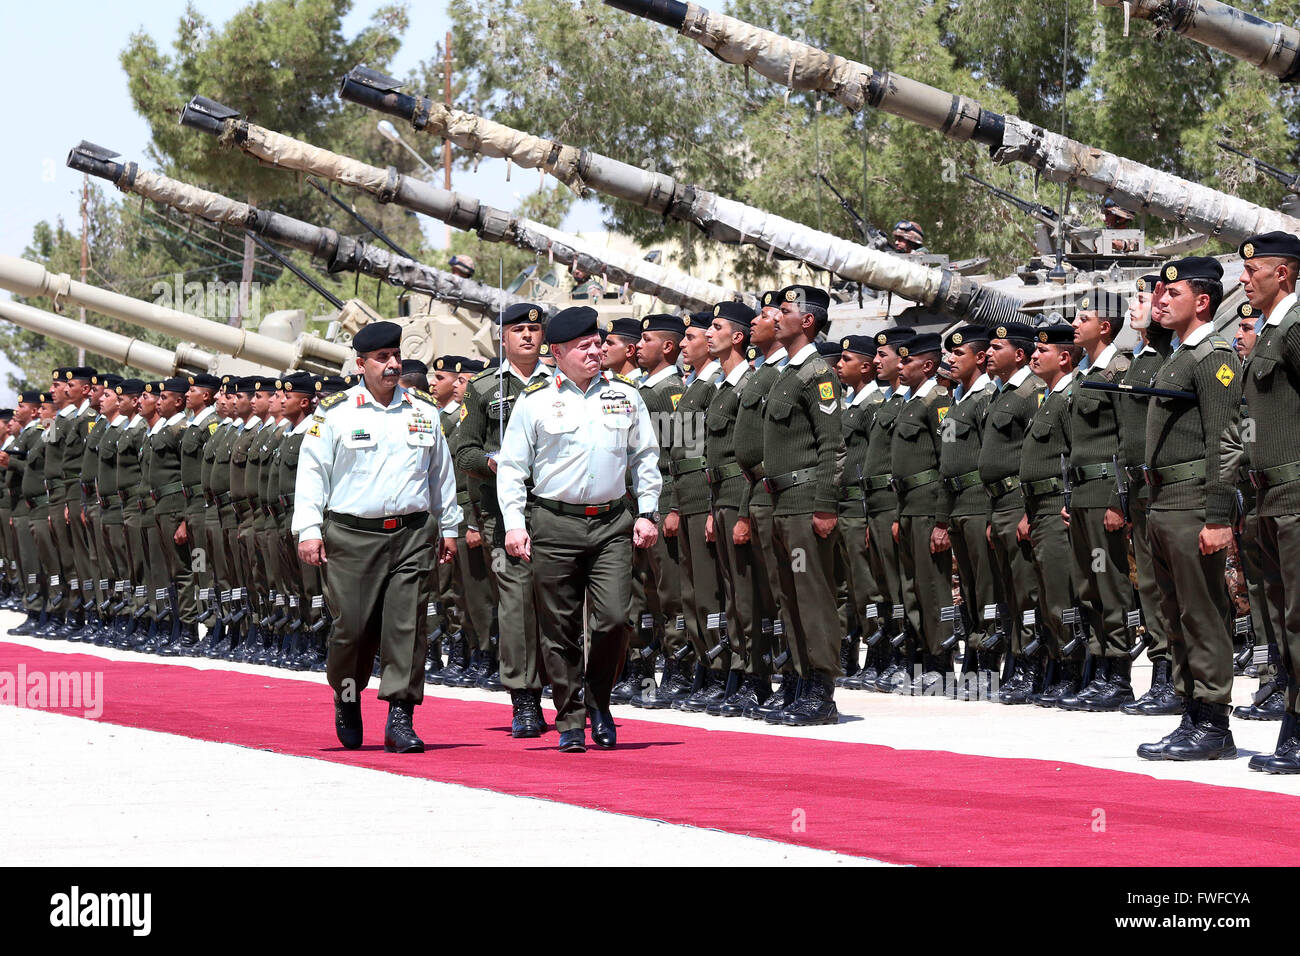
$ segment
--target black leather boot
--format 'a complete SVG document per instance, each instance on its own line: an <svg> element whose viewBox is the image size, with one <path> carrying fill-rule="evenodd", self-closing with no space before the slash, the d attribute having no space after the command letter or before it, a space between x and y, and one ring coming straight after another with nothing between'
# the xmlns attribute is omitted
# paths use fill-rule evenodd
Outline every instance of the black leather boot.
<svg viewBox="0 0 1300 956"><path fill-rule="evenodd" d="M542 727L535 709L535 701L531 691L511 689L510 693L512 708L511 736L515 738L535 738L541 736Z"/></svg>
<svg viewBox="0 0 1300 956"><path fill-rule="evenodd" d="M639 689L642 669L640 655L634 651L627 655L623 672L619 680L611 689L610 698L611 704L628 704Z"/></svg>
<svg viewBox="0 0 1300 956"><path fill-rule="evenodd" d="M1230 705L1199 702L1193 728L1189 732L1174 740L1165 748L1164 759L1182 761L1229 759L1237 757L1237 750L1230 728Z"/></svg>
<svg viewBox="0 0 1300 956"><path fill-rule="evenodd" d="M763 706L757 709L764 723L781 724L786 713L795 708L804 700L807 693L805 680L792 674L786 674L780 695L773 694Z"/></svg>
<svg viewBox="0 0 1300 956"><path fill-rule="evenodd" d="M389 713L385 731L384 749L388 752L403 753L423 753L425 749L424 743L413 730L413 718L414 704L408 701L394 701L389 703Z"/></svg>
<svg viewBox="0 0 1300 956"><path fill-rule="evenodd" d="M1289 678L1286 669L1279 665L1278 673L1272 680L1261 684L1250 705L1236 707L1233 712L1234 717L1250 720L1282 720L1286 712L1287 688L1289 684Z"/></svg>
<svg viewBox="0 0 1300 956"><path fill-rule="evenodd" d="M1081 667L1079 661L1069 660L1054 661L1056 666L1054 677L1041 693L1033 695L1033 703L1046 707L1052 707L1063 698L1077 693L1081 683Z"/></svg>
<svg viewBox="0 0 1300 956"><path fill-rule="evenodd" d="M1300 774L1300 722L1295 714L1287 713L1283 718L1275 751L1271 754L1261 754L1251 757L1248 769L1276 774Z"/></svg>
<svg viewBox="0 0 1300 956"><path fill-rule="evenodd" d="M797 703L784 711L781 720L783 726L803 727L838 723L839 714L834 701L834 684L829 674L818 671L813 673L805 683L805 692L802 702Z"/></svg>
<svg viewBox="0 0 1300 956"><path fill-rule="evenodd" d="M1072 709L1088 712L1113 712L1132 702L1134 697L1131 684L1131 670L1132 662L1126 653L1119 656L1104 659L1106 682L1099 691L1084 701L1083 705Z"/></svg>
<svg viewBox="0 0 1300 956"><path fill-rule="evenodd" d="M1195 700L1184 701L1184 709L1180 724L1171 732L1157 742L1142 744L1137 748L1137 754L1144 759L1153 760L1161 760L1166 759L1165 754L1168 747L1186 735L1191 733L1199 716L1199 706Z"/></svg>
<svg viewBox="0 0 1300 956"><path fill-rule="evenodd" d="M712 716L724 716L723 708L729 704L733 705L745 694L745 674L743 670L730 670L727 676L722 697L709 703L705 711Z"/></svg>

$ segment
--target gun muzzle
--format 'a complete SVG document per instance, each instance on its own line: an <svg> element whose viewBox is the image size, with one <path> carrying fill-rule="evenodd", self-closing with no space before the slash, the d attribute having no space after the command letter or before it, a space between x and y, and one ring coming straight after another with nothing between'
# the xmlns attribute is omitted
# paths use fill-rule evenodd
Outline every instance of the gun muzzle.
<svg viewBox="0 0 1300 956"><path fill-rule="evenodd" d="M240 112L201 95L194 95L183 109L179 121L181 125L219 136L224 130L226 120L239 118Z"/></svg>
<svg viewBox="0 0 1300 956"><path fill-rule="evenodd" d="M407 120L418 130L424 128L427 124L431 102L425 97L406 94L400 91L401 83L394 78L364 66L356 66L340 80L339 94L342 99L371 109Z"/></svg>
<svg viewBox="0 0 1300 956"><path fill-rule="evenodd" d="M67 158L66 165L75 170L116 183L124 168L123 164L112 161L120 154L84 140L79 145L71 149Z"/></svg>
<svg viewBox="0 0 1300 956"><path fill-rule="evenodd" d="M680 29L684 22L688 11L688 5L680 0L603 0L607 5L631 14L651 20L674 29Z"/></svg>

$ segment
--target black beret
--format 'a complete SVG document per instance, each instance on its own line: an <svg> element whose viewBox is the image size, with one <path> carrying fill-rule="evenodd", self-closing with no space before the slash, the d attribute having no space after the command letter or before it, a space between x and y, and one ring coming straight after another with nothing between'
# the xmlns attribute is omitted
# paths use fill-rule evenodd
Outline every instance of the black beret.
<svg viewBox="0 0 1300 956"><path fill-rule="evenodd" d="M840 340L840 345L842 352L850 352L861 355L874 356L877 349L876 341L874 337L863 335L847 335Z"/></svg>
<svg viewBox="0 0 1300 956"><path fill-rule="evenodd" d="M680 336L684 334L686 326L684 321L677 316L664 313L647 315L641 321L641 327L643 331L659 331L672 333Z"/></svg>
<svg viewBox="0 0 1300 956"><path fill-rule="evenodd" d="M1128 309L1128 302L1126 298L1118 293L1101 289L1094 289L1082 294L1075 299L1074 305L1076 313L1085 312L1097 312L1100 318L1108 320L1113 324L1117 321L1122 321Z"/></svg>
<svg viewBox="0 0 1300 956"><path fill-rule="evenodd" d="M222 383L220 379L213 375L206 373L200 373L188 377L189 384L196 387L215 390L219 388Z"/></svg>
<svg viewBox="0 0 1300 956"><path fill-rule="evenodd" d="M326 376L318 383L320 386L318 392L323 395L333 394L345 390L349 387L344 377L338 376Z"/></svg>
<svg viewBox="0 0 1300 956"><path fill-rule="evenodd" d="M707 330L711 325L713 317L712 310L708 311L699 311L690 313L686 327Z"/></svg>
<svg viewBox="0 0 1300 956"><path fill-rule="evenodd" d="M546 312L540 305L525 302L512 305L505 310L500 323L502 326L520 323L541 323Z"/></svg>
<svg viewBox="0 0 1300 956"><path fill-rule="evenodd" d="M108 388L114 388L123 381L123 376L110 373L98 375L98 383Z"/></svg>
<svg viewBox="0 0 1300 956"><path fill-rule="evenodd" d="M400 325L394 322L386 321L380 321L367 325L357 332L353 339L352 347L359 354L385 349L399 348L402 330Z"/></svg>
<svg viewBox="0 0 1300 956"><path fill-rule="evenodd" d="M477 373L483 371L485 367L485 362L479 359L466 358L463 363L461 371L467 373Z"/></svg>
<svg viewBox="0 0 1300 956"><path fill-rule="evenodd" d="M244 376L236 380L234 391L241 394L251 394L261 389L261 378L250 376Z"/></svg>
<svg viewBox="0 0 1300 956"><path fill-rule="evenodd" d="M552 355L550 345L548 342L544 342L539 346L538 351L539 355L544 357Z"/></svg>
<svg viewBox="0 0 1300 956"><path fill-rule="evenodd" d="M779 297L780 302L787 301L797 303L801 308L809 310L813 308L828 309L830 303L829 294L824 290L805 285L791 285L780 290Z"/></svg>
<svg viewBox="0 0 1300 956"><path fill-rule="evenodd" d="M436 359L434 363L434 370L439 371L453 373L459 373L467 370L466 365L469 361L466 357L458 355L443 355Z"/></svg>
<svg viewBox="0 0 1300 956"><path fill-rule="evenodd" d="M1221 282L1223 274L1223 265L1215 258L1202 256L1194 256L1166 263L1160 270L1160 275L1163 282L1168 283L1190 279L1200 279Z"/></svg>
<svg viewBox="0 0 1300 956"><path fill-rule="evenodd" d="M312 394L317 391L315 378L310 373L302 372L294 372L281 380L282 391L289 393Z"/></svg>
<svg viewBox="0 0 1300 956"><path fill-rule="evenodd" d="M67 369L67 377L69 380L76 379L91 382L94 380L97 374L93 367L82 366Z"/></svg>
<svg viewBox="0 0 1300 956"><path fill-rule="evenodd" d="M972 324L966 324L951 332L945 339L943 344L945 349L951 351L960 346L978 342L986 345L990 340L990 330L987 326Z"/></svg>
<svg viewBox="0 0 1300 956"><path fill-rule="evenodd" d="M760 303L760 307L768 307L779 308L781 297L780 290L772 290L761 293L759 297Z"/></svg>
<svg viewBox="0 0 1300 956"><path fill-rule="evenodd" d="M1259 257L1282 257L1300 260L1300 237L1281 231L1272 231L1248 237L1240 244L1238 252L1243 260Z"/></svg>
<svg viewBox="0 0 1300 956"><path fill-rule="evenodd" d="M190 385L188 377L184 378L178 377L166 378L161 384L160 391L166 391L181 394L187 393Z"/></svg>
<svg viewBox="0 0 1300 956"><path fill-rule="evenodd" d="M939 333L929 332L915 333L911 338L897 347L900 357L914 356L934 352L941 351L942 342Z"/></svg>
<svg viewBox="0 0 1300 956"><path fill-rule="evenodd" d="M896 349L901 344L911 339L916 334L913 329L899 326L895 326L884 330L875 334L874 338L877 346L888 346Z"/></svg>
<svg viewBox="0 0 1300 956"><path fill-rule="evenodd" d="M837 339L828 341L818 341L814 343L817 352L824 358L829 358L833 357L837 360L844 350Z"/></svg>
<svg viewBox="0 0 1300 956"><path fill-rule="evenodd" d="M990 341L1003 339L1026 346L1034 340L1034 330L1029 324L1017 322L1006 322L992 328L990 337Z"/></svg>
<svg viewBox="0 0 1300 956"><path fill-rule="evenodd" d="M1055 324L1039 327L1034 330L1034 341L1038 343L1060 346L1070 345L1074 344L1075 335L1073 326L1065 323L1055 323Z"/></svg>
<svg viewBox="0 0 1300 956"><path fill-rule="evenodd" d="M496 369L500 367L501 361L500 356L493 356L486 361L484 369Z"/></svg>
<svg viewBox="0 0 1300 956"><path fill-rule="evenodd" d="M402 359L401 364L401 370L400 374L403 376L411 374L416 374L427 375L429 370L427 364L417 359Z"/></svg>
<svg viewBox="0 0 1300 956"><path fill-rule="evenodd" d="M713 315L727 320L733 323L747 328L756 316L758 312L743 303L734 301L724 301L714 306Z"/></svg>
<svg viewBox="0 0 1300 956"><path fill-rule="evenodd" d="M12 420L14 413L14 409L2 408L0 411L0 421L7 421Z"/></svg>
<svg viewBox="0 0 1300 956"><path fill-rule="evenodd" d="M636 319L629 317L614 319L608 329L609 333L630 339L634 341L639 340L641 332L641 325Z"/></svg>
<svg viewBox="0 0 1300 956"><path fill-rule="evenodd" d="M39 390L25 390L20 393L19 398L21 403L34 404L39 404L43 401L42 394Z"/></svg>
<svg viewBox="0 0 1300 956"><path fill-rule="evenodd" d="M57 367L52 370L51 376L52 380L65 380L70 377L71 368L67 367Z"/></svg>
<svg viewBox="0 0 1300 956"><path fill-rule="evenodd" d="M1262 311L1254 307L1248 302L1242 302L1237 308L1237 315L1239 319L1244 319L1257 320L1264 315Z"/></svg>
<svg viewBox="0 0 1300 956"><path fill-rule="evenodd" d="M224 376L222 382L221 391L226 394L237 394L240 378L232 376Z"/></svg>
<svg viewBox="0 0 1300 956"><path fill-rule="evenodd" d="M1135 281L1136 291L1141 292L1154 292L1156 285L1162 281L1160 274L1154 273L1141 276Z"/></svg>
<svg viewBox="0 0 1300 956"><path fill-rule="evenodd" d="M146 384L141 380L133 378L125 378L116 388L116 392L120 395L135 396L143 394L145 390Z"/></svg>
<svg viewBox="0 0 1300 956"><path fill-rule="evenodd" d="M596 334L599 314L595 309L588 306L573 306L560 311L549 320L546 329L546 338L548 343L566 343L585 336Z"/></svg>
<svg viewBox="0 0 1300 956"><path fill-rule="evenodd" d="M41 403L47 404L52 403L53 399L52 393L46 393L42 392L41 395Z"/></svg>

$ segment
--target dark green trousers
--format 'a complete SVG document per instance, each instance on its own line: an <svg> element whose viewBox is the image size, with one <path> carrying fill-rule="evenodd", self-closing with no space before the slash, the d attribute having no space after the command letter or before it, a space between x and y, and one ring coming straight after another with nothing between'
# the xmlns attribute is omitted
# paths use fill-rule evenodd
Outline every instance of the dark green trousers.
<svg viewBox="0 0 1300 956"><path fill-rule="evenodd" d="M727 629L731 651L727 665L732 670L755 673L753 658L756 648L761 641L761 591L767 586L755 554L756 546L752 532L749 543L741 545L734 544L733 534L738 514L737 508L719 508L714 511L715 540L722 571L727 603Z"/></svg>
<svg viewBox="0 0 1300 956"><path fill-rule="evenodd" d="M994 586L991 551L986 535L989 524L986 514L951 516L949 520L949 532L954 559L958 569L959 587L969 627L968 641L978 644L987 634L992 623L984 618L984 607L997 603Z"/></svg>
<svg viewBox="0 0 1300 956"><path fill-rule="evenodd" d="M1163 610L1168 624L1174 688L1180 697L1205 703L1230 704L1233 677L1233 644L1227 624L1228 593L1225 580L1226 548L1208 556L1200 554L1198 536L1205 523L1205 510L1151 510L1149 518L1153 565Z"/></svg>
<svg viewBox="0 0 1300 956"><path fill-rule="evenodd" d="M31 517L31 510L23 503L16 509L13 517L18 546L19 561L25 608L28 612L35 613L42 609L45 588L37 543L35 524ZM27 595L35 595L34 601L26 601Z"/></svg>
<svg viewBox="0 0 1300 956"><path fill-rule="evenodd" d="M697 661L707 662L707 653L717 641L718 633L708 629L708 616L723 611L724 602L715 549L706 539L707 513L692 515L682 515L679 523L678 543L681 560L681 597L688 638L696 650ZM710 666L715 670L723 670L728 662L720 655Z"/></svg>
<svg viewBox="0 0 1300 956"><path fill-rule="evenodd" d="M626 508L591 517L559 515L535 506L530 520L533 578L541 644L557 713L556 729L561 732L585 727L587 703L606 711L610 705L610 693L625 658L629 637L626 619L631 579L633 517ZM584 629L590 629L584 669Z"/></svg>
<svg viewBox="0 0 1300 956"><path fill-rule="evenodd" d="M655 630L660 632L664 654L672 655L686 643L685 631L677 627L677 620L682 614L680 565L678 558L678 538L667 539L662 535L662 520L659 526L659 535L654 546L648 549L633 549L633 594L640 592L641 600L633 596L630 600L633 645L639 647L649 646L650 638L639 638L641 626L640 615L646 612L653 617Z"/></svg>
<svg viewBox="0 0 1300 956"><path fill-rule="evenodd" d="M489 565L495 579L498 598L498 615L500 679L508 690L541 690L543 669L538 632L538 615L534 599L533 575L536 565L508 555L505 549L505 530L499 513L485 510L482 516L481 530L485 546L490 545ZM526 525L530 527L534 506L530 505L525 510Z"/></svg>
<svg viewBox="0 0 1300 956"><path fill-rule="evenodd" d="M899 548L892 535L892 524L899 519L896 507L872 512L868 515L867 526L870 534L868 553L872 575L879 588L881 597L886 606L880 611L885 622L892 620L893 606L905 605L899 558Z"/></svg>
<svg viewBox="0 0 1300 956"><path fill-rule="evenodd" d="M879 618L866 618L866 605L878 605L887 601L872 572L869 548L866 542L867 518L863 515L845 515L842 510L840 518L840 539L851 611L849 622L851 627L859 628L864 638L873 634L879 625Z"/></svg>
<svg viewBox="0 0 1300 956"><path fill-rule="evenodd" d="M937 657L943 653L940 645L952 634L952 623L941 621L940 610L953 604L952 579L952 549L932 553L930 545L935 518L928 516L899 516L899 553L903 580L910 586L910 594L906 590L904 600L907 618L921 639L926 653Z"/></svg>
<svg viewBox="0 0 1300 956"><path fill-rule="evenodd" d="M1279 667L1286 668L1289 678L1287 710L1293 714L1300 712L1300 516L1288 515L1276 517L1262 516L1258 518L1258 533L1259 551L1269 617L1280 655Z"/></svg>
<svg viewBox="0 0 1300 956"><path fill-rule="evenodd" d="M1135 501L1131 507L1132 529L1131 538L1137 575L1138 594L1146 630L1152 641L1147 652L1150 661L1169 660L1168 627L1161 604L1151 552L1149 525L1149 514L1146 501Z"/></svg>
<svg viewBox="0 0 1300 956"><path fill-rule="evenodd" d="M327 678L336 695L345 700L357 700L369 681L378 652L381 668L378 698L387 701L421 703L424 695L424 671L427 642L425 623L427 605L432 596L430 581L436 558L434 536L437 524L428 520L391 532L368 532L345 527L327 517L322 527L325 550L324 581L325 601L334 620L328 644Z"/></svg>
<svg viewBox="0 0 1300 956"><path fill-rule="evenodd" d="M1015 655L1022 655L1024 647L1033 639L1033 626L1024 623L1024 612L1037 608L1039 601L1039 583L1035 572L1033 548L1029 542L1020 542L1017 537L1017 527L1025 512L1019 507L991 511L990 517L991 553L996 601L1005 607L1011 623L1010 652Z"/></svg>
<svg viewBox="0 0 1300 956"><path fill-rule="evenodd" d="M832 678L842 673L839 662L840 638L833 575L834 554L838 527L826 538L819 537L812 528L812 514L775 515L773 519L776 563L781 582L783 595L788 602L792 631L786 635L798 676L807 678L817 671Z"/></svg>
<svg viewBox="0 0 1300 956"><path fill-rule="evenodd" d="M1054 659L1062 659L1064 645L1071 640L1071 632L1062 619L1062 611L1076 604L1071 577L1072 554L1069 533L1060 512L1060 504L1050 504L1037 508L1032 500L1027 500L1026 506L1030 519L1030 540L1038 589L1038 619L1050 636L1048 655ZM1077 648L1069 657L1073 659L1083 659L1084 648Z"/></svg>
<svg viewBox="0 0 1300 956"><path fill-rule="evenodd" d="M493 627L493 611L497 601L494 580L488 568L489 557L484 546L469 548L463 536L458 540L456 585L459 589L464 612L462 625L480 650L488 650Z"/></svg>
<svg viewBox="0 0 1300 956"><path fill-rule="evenodd" d="M1068 533L1073 556L1073 576L1075 592L1089 631L1088 650L1095 657L1121 658L1126 655L1130 640L1126 622L1127 613L1133 609L1133 592L1128 563L1128 549L1125 530L1107 532L1104 526L1105 508L1071 508Z"/></svg>
<svg viewBox="0 0 1300 956"><path fill-rule="evenodd" d="M1281 647L1270 610L1270 606L1263 566L1262 547L1260 541L1260 516L1252 511L1242 524L1241 543L1238 565L1245 579L1255 646L1275 645ZM1276 665L1271 662L1258 665L1257 673L1264 684L1276 676Z"/></svg>
<svg viewBox="0 0 1300 956"><path fill-rule="evenodd" d="M790 603L783 594L782 576L779 572L775 546L775 522L771 503L751 503L749 508L753 537L757 545L754 555L760 569L760 580L766 582L766 589L761 588L759 612L760 630L751 659L755 675L765 679L771 674L772 666L762 658L778 656L786 645L787 638L793 631L789 610ZM784 669L791 673L794 667L788 661ZM781 625L781 635L775 634L777 622ZM769 621L770 629L763 629L763 620Z"/></svg>

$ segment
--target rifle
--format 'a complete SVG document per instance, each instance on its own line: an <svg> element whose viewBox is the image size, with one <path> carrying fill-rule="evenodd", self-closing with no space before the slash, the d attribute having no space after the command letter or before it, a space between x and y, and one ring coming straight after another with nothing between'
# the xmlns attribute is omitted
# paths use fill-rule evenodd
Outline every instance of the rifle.
<svg viewBox="0 0 1300 956"><path fill-rule="evenodd" d="M851 220L867 246L874 249L883 250L889 248L889 241L887 236L880 230L862 218L853 206L831 183L824 174L818 173L820 179L834 195L839 203Z"/></svg>
<svg viewBox="0 0 1300 956"><path fill-rule="evenodd" d="M1079 384L1084 388L1113 392L1136 397L1154 397L1180 400L1197 401L1197 396L1195 392L1178 390L1173 390L1117 383L1098 381L1084 381Z"/></svg>
<svg viewBox="0 0 1300 956"><path fill-rule="evenodd" d="M1223 141L1219 141L1215 143L1219 148L1243 158L1257 169L1273 178L1284 186L1290 193L1300 193L1300 173L1291 173L1270 164L1234 147Z"/></svg>
<svg viewBox="0 0 1300 956"><path fill-rule="evenodd" d="M1234 623L1234 634L1244 639L1243 650L1235 656L1234 661L1239 667L1244 667L1252 658L1256 641L1252 617L1248 609L1247 614L1236 617ZM1243 579L1245 578L1243 532L1247 511L1243 494L1239 489L1235 490L1237 513L1231 527L1235 546L1237 551L1238 569Z"/></svg>

